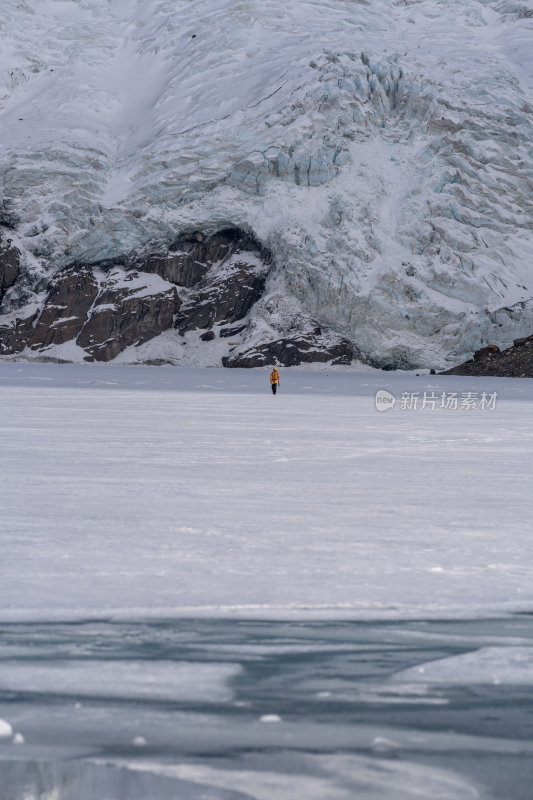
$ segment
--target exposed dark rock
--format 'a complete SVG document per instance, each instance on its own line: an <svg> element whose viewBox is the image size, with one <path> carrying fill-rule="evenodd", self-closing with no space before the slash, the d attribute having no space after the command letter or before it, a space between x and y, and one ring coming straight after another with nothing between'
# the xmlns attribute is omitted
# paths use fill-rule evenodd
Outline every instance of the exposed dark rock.
<svg viewBox="0 0 533 800"><path fill-rule="evenodd" d="M113 269L120 267L132 270L138 267L137 262L134 261L131 255L120 254L112 258L107 258L89 262L74 262L67 268L71 271L76 271L85 268L96 270L106 273Z"/></svg>
<svg viewBox="0 0 533 800"><path fill-rule="evenodd" d="M97 297L99 286L93 271L86 266L75 271L64 272L57 277L53 284L41 314L27 344L36 351L52 345L62 344L76 338L86 321L89 311Z"/></svg>
<svg viewBox="0 0 533 800"><path fill-rule="evenodd" d="M207 237L199 232L181 236L165 255L152 255L140 261L132 255L93 264L74 264L55 277L39 314L31 319L14 321L7 317L4 326L0 315L0 345L2 353L20 352L26 345L36 352L72 341L85 351L90 359L110 360L128 346L146 342L174 324L181 334L198 329L205 332L201 338L207 343L215 338L214 325L230 325L246 317L263 292L271 261L271 254L245 232L237 229L226 229ZM18 273L18 252L6 244L0 250L0 292L11 286ZM221 335L231 337L246 326L226 328ZM182 308L176 285L185 288L186 301Z"/></svg>
<svg viewBox="0 0 533 800"><path fill-rule="evenodd" d="M252 330L248 318L249 312L263 295L272 260L271 254L252 237L241 230L227 229L207 237L198 232L181 236L167 254L151 255L142 261L131 255L95 264L76 264L60 273L53 281L40 312L30 315L28 309L24 318L0 317L0 354L20 352L27 346L42 353L43 357L62 358L62 351L46 353L51 346L75 342L88 360L108 361L114 358L126 348L144 343L173 326L182 334L197 330L206 346L218 336L224 340ZM241 343L242 353L233 349L223 362L226 367L250 367L276 363L285 366L314 362L349 365L354 358L366 361L358 349L339 336L324 331L315 323L309 325L308 332L249 347ZM10 254L2 273L3 286L15 280L18 261ZM183 287L182 298L178 295L177 286Z"/></svg>
<svg viewBox="0 0 533 800"><path fill-rule="evenodd" d="M103 284L86 323L77 337L76 343L87 351L92 360L107 361L113 359L128 346L141 344L153 338L172 326L174 316L179 308L179 299L175 287L159 290L150 290L146 284L146 279L150 280L149 276L135 271L126 273L122 270L113 270Z"/></svg>
<svg viewBox="0 0 533 800"><path fill-rule="evenodd" d="M179 286L191 287L200 281L203 276L209 269L209 265L197 261L185 254L175 255L169 254L165 256L150 256L142 263L142 269L147 272L158 274L166 280Z"/></svg>
<svg viewBox="0 0 533 800"><path fill-rule="evenodd" d="M318 362L325 363L329 362L333 365L348 365L356 358L364 360L362 354L347 341L339 337L336 341L332 341L332 337L327 337L313 333L288 339L281 339L261 345L223 359L223 366L228 367L240 367L249 368L275 364L286 367L295 366L305 362Z"/></svg>
<svg viewBox="0 0 533 800"><path fill-rule="evenodd" d="M188 301L187 305L179 315L176 324L182 334L190 330L210 328L216 323L224 322L233 323L244 318L263 293L267 275L254 273L255 267L240 262L225 278L212 282Z"/></svg>
<svg viewBox="0 0 533 800"><path fill-rule="evenodd" d="M499 347L495 345L489 345L480 349L475 352L473 357L474 361L483 361L491 359L495 355L501 352Z"/></svg>
<svg viewBox="0 0 533 800"><path fill-rule="evenodd" d="M228 338L237 335L243 331L248 326L244 325L240 325L235 327L230 328L222 327L220 329L219 336L222 338Z"/></svg>
<svg viewBox="0 0 533 800"><path fill-rule="evenodd" d="M19 353L24 350L33 331L33 326L38 316L38 311L26 317L16 318L8 325L0 325L0 355L13 355Z"/></svg>
<svg viewBox="0 0 533 800"><path fill-rule="evenodd" d="M0 324L0 354L20 353L27 345L35 351L47 351L50 347L72 341L85 353L86 360L109 361L128 347L144 343L175 325L181 335L197 329L206 345L218 336L228 339L248 329L248 313L262 296L271 265L271 254L249 235L238 229L226 229L208 237L198 232L181 236L166 255L150 255L142 261L130 256L93 264L77 264L57 275L53 281L41 311L21 318L5 317L6 325ZM261 344L238 353L234 350L222 363L229 367L250 367L274 364L289 366L313 362L349 365L354 358L365 360L361 353L347 341L329 332L324 333L316 323L306 333ZM11 285L18 273L17 251L2 251L2 287ZM60 352L42 353L42 357L62 358ZM183 304L178 294L177 286L183 287Z"/></svg>
<svg viewBox="0 0 533 800"><path fill-rule="evenodd" d="M0 302L2 301L5 291L14 284L18 276L20 268L20 252L8 242L0 239Z"/></svg>
<svg viewBox="0 0 533 800"><path fill-rule="evenodd" d="M253 240L242 234L239 239L235 240L227 258L220 262L201 280L180 311L176 324L181 334L197 329L209 329L216 323L231 324L246 317L252 307L262 296L270 263L270 254L264 250Z"/></svg>
<svg viewBox="0 0 533 800"><path fill-rule="evenodd" d="M271 262L271 254L252 237L241 230L230 228L207 237L199 232L180 236L167 255L151 255L142 262L142 270L153 272L178 286L193 290L187 295L174 324L182 335L193 330L210 331L215 324L228 325L245 318L252 307L262 296ZM232 336L244 329L244 325L234 329L221 329L220 336L224 338ZM203 334L200 338L204 341L210 341L215 337Z"/></svg>
<svg viewBox="0 0 533 800"><path fill-rule="evenodd" d="M0 224L6 228L13 230L15 229L19 221L19 217L13 212L14 202L10 198L5 198L0 201Z"/></svg>
<svg viewBox="0 0 533 800"><path fill-rule="evenodd" d="M207 238L199 232L180 236L167 255L151 255L140 265L143 271L157 273L166 280L180 286L190 288L198 284L212 267L226 260L234 253L249 249L260 249L256 242L239 229L225 229Z"/></svg>
<svg viewBox="0 0 533 800"><path fill-rule="evenodd" d="M524 337L514 340L513 344L515 348L518 348L524 346L528 346L533 345L533 335L529 335L531 336Z"/></svg>
<svg viewBox="0 0 533 800"><path fill-rule="evenodd" d="M439 374L448 375L511 377L533 377L533 335L515 340L512 347L502 351L494 346L489 346L477 352L471 360ZM477 354L492 348L490 353L483 357L475 359Z"/></svg>
<svg viewBox="0 0 533 800"><path fill-rule="evenodd" d="M175 315L179 309L179 300L176 288L153 276L118 268L105 275L86 266L61 273L54 281L41 312L25 318L17 318L8 325L0 325L0 355L19 353L27 346L36 351L45 350L52 345L60 345L73 340L86 351L91 360L108 361L129 346L143 343L172 327Z"/></svg>

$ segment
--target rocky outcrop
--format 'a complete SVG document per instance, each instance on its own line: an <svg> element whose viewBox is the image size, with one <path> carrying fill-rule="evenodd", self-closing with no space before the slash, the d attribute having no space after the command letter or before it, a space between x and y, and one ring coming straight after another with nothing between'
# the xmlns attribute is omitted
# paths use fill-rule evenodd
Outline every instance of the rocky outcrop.
<svg viewBox="0 0 533 800"><path fill-rule="evenodd" d="M181 235L170 248L167 255L150 255L141 263L140 267L143 271L156 273L166 280L178 286L190 288L196 285L207 273L212 267L225 261L235 252L241 252L249 248L255 250L258 246L252 239L238 229L226 229L208 237L200 232Z"/></svg>
<svg viewBox="0 0 533 800"><path fill-rule="evenodd" d="M134 271L128 272L116 268L109 274L104 282L88 317L76 340L76 344L82 348L89 354L86 360L108 361L114 358L128 346L141 344L155 337L172 326L174 316L179 308L179 299L175 286L162 286L158 289L149 283L151 276Z"/></svg>
<svg viewBox="0 0 533 800"><path fill-rule="evenodd" d="M362 354L358 351L346 340L328 335L323 335L319 328L312 333L296 337L276 340L229 356L223 359L223 365L227 367L258 367L268 365L277 365L287 367L313 362L326 363L331 362L331 365L349 365L355 358L363 359Z"/></svg>
<svg viewBox="0 0 533 800"><path fill-rule="evenodd" d="M0 355L14 355L23 351L26 347L33 331L34 324L40 313L36 310L26 316L10 315L8 322L0 325ZM0 315L0 323L2 319Z"/></svg>
<svg viewBox="0 0 533 800"><path fill-rule="evenodd" d="M533 378L533 335L514 340L512 347L502 351L495 345L490 345L475 352L474 358L440 374L447 375L510 377L528 377Z"/></svg>
<svg viewBox="0 0 533 800"><path fill-rule="evenodd" d="M27 347L39 353L72 341L86 353L86 360L110 361L129 346L142 344L175 326L181 335L198 329L201 341L208 342L216 338L213 325L230 325L245 318L263 293L271 261L270 253L246 233L237 229L225 229L210 236L197 232L180 236L166 254L153 254L140 259L132 256L105 263L73 265L57 275L51 284L40 312L16 317L0 317L0 353L6 355L19 353ZM18 272L18 252L5 244L1 252L1 291L13 284ZM234 330L228 329L228 336L234 335ZM185 301L183 305L179 293L183 294Z"/></svg>
<svg viewBox="0 0 533 800"><path fill-rule="evenodd" d="M222 338L228 338L233 337L237 335L246 329L246 325L238 325L234 327L221 327L219 331L219 336Z"/></svg>
<svg viewBox="0 0 533 800"><path fill-rule="evenodd" d="M34 350L41 350L53 345L59 345L76 338L81 331L87 320L89 312L95 302L99 289L99 284L91 268L84 268L67 272L59 276L53 284L27 346Z"/></svg>
<svg viewBox="0 0 533 800"><path fill-rule="evenodd" d="M493 356L497 355L501 352L499 347L495 345L489 345L485 347L478 350L474 353L473 359L475 362L491 360Z"/></svg>
<svg viewBox="0 0 533 800"><path fill-rule="evenodd" d="M5 241L0 236L0 302L2 301L5 291L13 285L18 277L20 268L20 252L13 246L9 242Z"/></svg>
<svg viewBox="0 0 533 800"><path fill-rule="evenodd" d="M0 355L11 355L19 353L27 347L34 351L45 352L53 346L73 342L86 352L85 360L107 361L113 358L128 346L145 342L171 327L179 307L179 299L175 287L156 276L116 267L107 273L84 266L63 272L53 282L42 309L25 317L11 314L4 325L0 325Z"/></svg>
<svg viewBox="0 0 533 800"><path fill-rule="evenodd" d="M209 330L216 324L227 325L243 319L262 295L271 262L270 252L261 246L253 237L237 229L225 229L208 237L199 232L181 236L165 256L150 256L141 264L144 271L155 272L179 287L191 290L187 295L176 321L176 326L181 334L200 329ZM201 336L205 342L215 337L205 338Z"/></svg>
<svg viewBox="0 0 533 800"><path fill-rule="evenodd" d="M198 330L200 340L206 343L216 338L214 326L226 326L245 319L263 293L271 261L270 253L246 233L237 229L225 229L210 236L198 232L180 236L166 254L152 254L140 259L134 255L105 263L72 265L53 279L39 314L14 316L0 318L0 353L5 355L18 353L27 348L41 353L71 341L84 351L86 360L109 361L129 346L142 344L175 326L179 335ZM17 251L5 246L2 250L1 291L13 283L18 273ZM232 329L226 329L231 337L236 332Z"/></svg>
<svg viewBox="0 0 533 800"><path fill-rule="evenodd" d="M228 260L214 277L209 276L201 282L197 290L190 297L178 317L176 326L182 334L195 329L210 329L217 323L225 325L234 323L244 318L263 294L267 275L264 263L258 259L241 257L237 253Z"/></svg>
<svg viewBox="0 0 533 800"><path fill-rule="evenodd" d="M213 362L230 367L251 367L274 363L285 366L316 362L349 365L354 358L364 360L363 355L346 340L330 332L324 332L308 317L302 334L274 339L264 319L259 327L252 312L264 295L272 264L271 253L245 231L231 228L207 236L199 232L184 234L164 253L153 253L140 257L135 254L96 264L73 264L54 277L41 303L0 318L0 355L14 355L27 349L36 356L66 360L110 361L129 347L143 345L166 331L173 332L165 340L165 357L180 363L187 348L192 346L194 354L213 352ZM5 281L14 281L16 263L11 255L3 260L10 267L4 269ZM139 357L153 364L160 360L160 352L147 348ZM265 330L261 340L258 330Z"/></svg>

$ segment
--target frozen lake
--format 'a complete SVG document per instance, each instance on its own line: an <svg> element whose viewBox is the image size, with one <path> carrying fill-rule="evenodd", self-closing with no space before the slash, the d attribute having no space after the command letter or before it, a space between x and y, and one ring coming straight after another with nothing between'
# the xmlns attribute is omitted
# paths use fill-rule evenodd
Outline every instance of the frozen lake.
<svg viewBox="0 0 533 800"><path fill-rule="evenodd" d="M533 381L402 375L375 372L282 370L280 395L271 396L267 371L134 367L25 365L0 363L1 508L0 531L2 546L0 620L77 619L105 615L116 620L210 615L296 619L470 616L533 608L533 492ZM498 395L494 410L439 408L441 393L452 394ZM400 409L402 393L436 396L436 408ZM393 409L378 413L374 402L377 389L388 389L399 399Z"/></svg>
<svg viewBox="0 0 533 800"><path fill-rule="evenodd" d="M430 800L530 800L533 774L533 618L519 615L509 619L415 622L278 622L239 620L176 620L147 623L99 623L13 624L0 626L0 712L24 738L25 744L0 743L0 777L3 800L150 800L378 800Z"/></svg>
<svg viewBox="0 0 533 800"><path fill-rule="evenodd" d="M1 363L0 370L1 433L0 560L0 720L0 782L7 800L133 800L268 799L343 800L349 798L530 800L533 727L533 582L531 526L532 419L533 382L373 372L282 370L280 395L271 396L266 371ZM378 389L395 395L395 406L383 413L375 408Z"/></svg>

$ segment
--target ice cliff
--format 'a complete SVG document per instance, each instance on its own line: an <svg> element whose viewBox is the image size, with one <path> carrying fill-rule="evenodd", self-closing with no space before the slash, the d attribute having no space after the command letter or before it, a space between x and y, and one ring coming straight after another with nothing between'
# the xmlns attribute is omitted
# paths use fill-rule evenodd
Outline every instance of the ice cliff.
<svg viewBox="0 0 533 800"><path fill-rule="evenodd" d="M290 348L347 362L356 357L381 367L446 366L489 342L504 346L533 329L533 183L533 5L531 0L262 0L4 0L0 19L0 259L0 351L77 359L94 356L191 364L285 362ZM172 260L183 242L211 242L229 235L235 252L205 254L197 281L189 285L155 262ZM130 313L156 316L154 325L131 329ZM69 292L87 290L92 300L82 314ZM110 345L126 329L120 349Z"/></svg>

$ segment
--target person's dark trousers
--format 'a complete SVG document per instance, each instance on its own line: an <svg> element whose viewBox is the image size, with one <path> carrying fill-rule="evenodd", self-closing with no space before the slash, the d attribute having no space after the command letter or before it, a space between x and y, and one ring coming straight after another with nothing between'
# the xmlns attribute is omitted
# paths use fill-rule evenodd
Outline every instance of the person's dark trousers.
<svg viewBox="0 0 533 800"><path fill-rule="evenodd" d="M275 396L277 388L277 384L275 383L273 383L272 386L272 392Z"/></svg>

